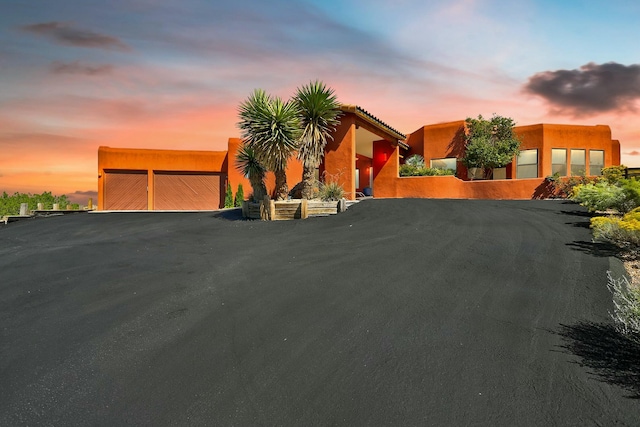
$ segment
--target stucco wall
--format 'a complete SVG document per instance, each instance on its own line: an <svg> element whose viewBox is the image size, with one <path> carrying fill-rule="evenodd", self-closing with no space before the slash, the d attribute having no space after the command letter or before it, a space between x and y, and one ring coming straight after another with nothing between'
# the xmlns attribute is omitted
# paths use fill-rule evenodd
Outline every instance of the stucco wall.
<svg viewBox="0 0 640 427"><path fill-rule="evenodd" d="M521 199L544 198L550 196L544 178L513 180L464 181L453 176L407 177L398 177L399 150L397 147L382 166L374 181L374 196L384 198L452 198L485 199Z"/></svg>
<svg viewBox="0 0 640 427"><path fill-rule="evenodd" d="M104 210L105 171L115 170L146 171L148 175L148 205L151 210L154 205L154 171L198 172L209 173L219 173L226 174L227 166L227 151L200 151L115 148L101 146L98 150L98 210Z"/></svg>
<svg viewBox="0 0 640 427"><path fill-rule="evenodd" d="M620 147L619 142L611 139L611 131L609 126L603 125L588 126L578 125L536 124L525 126L518 126L514 128L515 133L521 138L521 150L538 149L538 176L542 178L552 174L551 155L551 148L564 148L568 150L568 160L567 167L570 168L570 149L587 149L587 171L588 169L588 150L605 150L605 167L620 164ZM420 128L408 136L407 141L411 148L406 155L417 154L423 155L428 166L430 159L449 157L462 157L464 150L464 120L425 126ZM459 162L457 176L463 179L467 179L466 168ZM515 168L508 167L507 178L515 178Z"/></svg>

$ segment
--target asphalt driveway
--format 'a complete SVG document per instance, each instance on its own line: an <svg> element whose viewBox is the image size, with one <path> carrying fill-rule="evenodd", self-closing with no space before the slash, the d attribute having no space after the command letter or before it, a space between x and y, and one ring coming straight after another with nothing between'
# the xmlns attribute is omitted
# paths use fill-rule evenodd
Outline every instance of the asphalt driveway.
<svg viewBox="0 0 640 427"><path fill-rule="evenodd" d="M367 200L337 216L287 222L238 221L233 214L191 213L85 214L23 221L0 227L0 425L306 425L638 425L640 418L640 350L616 335L607 316L612 301L605 284L610 262L608 248L592 245L586 212L577 205L552 201Z"/></svg>

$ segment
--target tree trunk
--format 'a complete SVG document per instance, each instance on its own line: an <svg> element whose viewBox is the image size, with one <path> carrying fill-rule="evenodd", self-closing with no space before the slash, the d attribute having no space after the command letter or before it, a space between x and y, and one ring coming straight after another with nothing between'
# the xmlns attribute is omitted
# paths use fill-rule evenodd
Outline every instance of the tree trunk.
<svg viewBox="0 0 640 427"><path fill-rule="evenodd" d="M274 171L275 177L275 200L287 200L288 196L288 188L287 181L286 172L283 168L283 170L278 170Z"/></svg>
<svg viewBox="0 0 640 427"><path fill-rule="evenodd" d="M302 195L302 199L306 199L308 200L313 199L314 195L315 169L315 167L304 166L303 170L302 179L302 187L301 191Z"/></svg>
<svg viewBox="0 0 640 427"><path fill-rule="evenodd" d="M258 201L258 202L262 201L267 192L263 179L259 178L261 179L253 178L255 179L250 179L251 187L252 185L253 195L253 200Z"/></svg>

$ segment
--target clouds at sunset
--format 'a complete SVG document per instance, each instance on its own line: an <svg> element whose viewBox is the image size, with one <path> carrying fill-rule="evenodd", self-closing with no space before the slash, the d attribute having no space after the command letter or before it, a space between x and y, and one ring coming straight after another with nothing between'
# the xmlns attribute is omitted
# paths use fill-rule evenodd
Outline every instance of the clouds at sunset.
<svg viewBox="0 0 640 427"><path fill-rule="evenodd" d="M205 0L114 0L103 4L78 0L47 2L25 0L3 4L0 23L0 191L55 191L79 195L95 191L98 146L208 150L225 150L228 137L237 137L237 106L257 87L287 99L299 86L319 78L335 90L340 102L357 104L405 134L424 125L495 113L512 117L520 125L539 123L608 124L623 147L623 163L639 162L638 157L627 153L640 152L640 126L633 108L638 98L637 49L632 41L640 38L640 6L627 1L594 1L580 8L549 0L506 2L487 0L430 1L334 0L213 1Z"/></svg>
<svg viewBox="0 0 640 427"><path fill-rule="evenodd" d="M538 73L531 77L525 86L525 90L533 94L541 96L560 111L564 110L577 115L582 115L619 110L628 110L635 111L635 104L640 98L640 65L636 64L627 66L613 62L603 64L591 63L584 65L578 69L550 71Z"/></svg>
<svg viewBox="0 0 640 427"><path fill-rule="evenodd" d="M90 48L97 48L115 50L129 51L131 49L118 38L75 27L71 24L60 22L45 22L26 25L21 28L25 31L45 37L55 42L71 46Z"/></svg>
<svg viewBox="0 0 640 427"><path fill-rule="evenodd" d="M77 61L66 63L55 61L50 68L52 73L57 74L75 74L93 76L111 74L113 71L114 67L110 65L100 65L82 64Z"/></svg>

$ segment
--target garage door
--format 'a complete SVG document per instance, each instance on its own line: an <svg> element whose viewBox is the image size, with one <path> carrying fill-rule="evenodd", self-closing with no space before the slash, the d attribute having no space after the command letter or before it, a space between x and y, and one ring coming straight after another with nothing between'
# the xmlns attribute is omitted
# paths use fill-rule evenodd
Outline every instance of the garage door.
<svg viewBox="0 0 640 427"><path fill-rule="evenodd" d="M220 208L221 196L220 190L221 186L221 174L160 172L155 172L154 177L154 210L211 210Z"/></svg>
<svg viewBox="0 0 640 427"><path fill-rule="evenodd" d="M146 210L148 205L147 200L147 171L111 171L105 173L105 201L104 206L106 210Z"/></svg>

